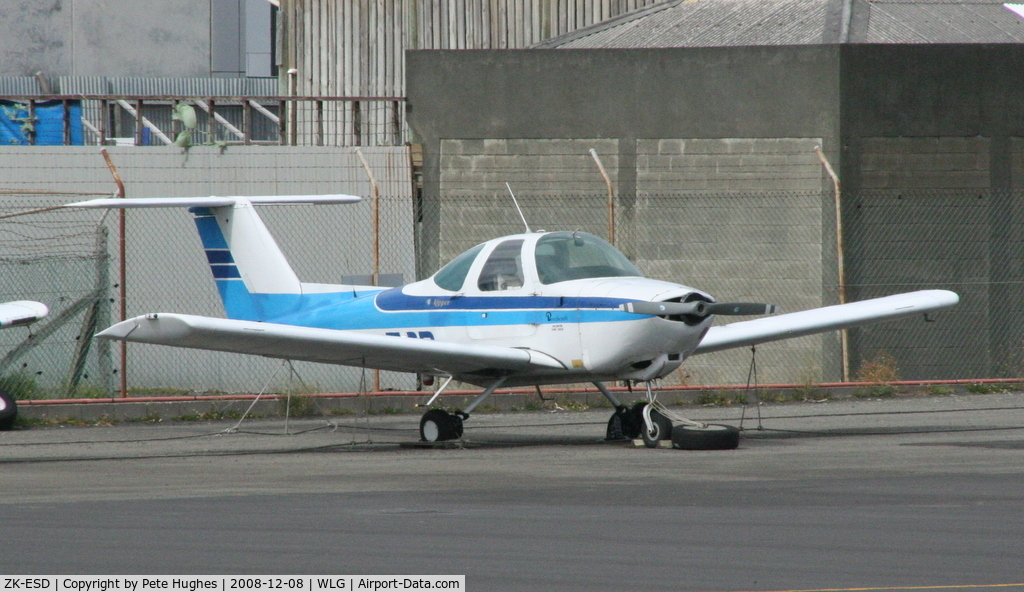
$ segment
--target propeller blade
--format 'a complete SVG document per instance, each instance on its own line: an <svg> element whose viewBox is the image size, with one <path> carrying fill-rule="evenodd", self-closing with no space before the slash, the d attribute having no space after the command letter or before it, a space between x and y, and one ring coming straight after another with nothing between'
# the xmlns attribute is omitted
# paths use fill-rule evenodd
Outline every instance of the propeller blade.
<svg viewBox="0 0 1024 592"><path fill-rule="evenodd" d="M620 305L619 309L630 313L663 316L687 315L707 316L706 308L707 310L708 303L701 301L685 302L687 303L673 302L631 302Z"/></svg>
<svg viewBox="0 0 1024 592"><path fill-rule="evenodd" d="M773 314L779 309L774 305L759 303L727 302L723 303L709 303L702 301L695 301L691 302L631 302L620 305L619 309L629 313L662 316L692 315L700 317L705 317L713 314L720 315L758 315Z"/></svg>
<svg viewBox="0 0 1024 592"><path fill-rule="evenodd" d="M764 315L773 314L777 311L777 307L773 305L761 303L743 302L723 302L708 305L709 314L720 315L733 315L737 316L748 315Z"/></svg>

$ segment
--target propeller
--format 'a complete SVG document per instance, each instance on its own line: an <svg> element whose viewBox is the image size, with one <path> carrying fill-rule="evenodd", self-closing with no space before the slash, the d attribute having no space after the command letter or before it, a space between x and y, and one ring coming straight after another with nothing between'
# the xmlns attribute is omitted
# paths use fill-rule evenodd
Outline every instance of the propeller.
<svg viewBox="0 0 1024 592"><path fill-rule="evenodd" d="M693 301L691 302L631 302L620 305L618 309L630 313L663 316L692 315L703 318L712 315L729 315L733 316L774 314L779 309L774 305L761 303L741 302L732 302L710 303L702 301Z"/></svg>

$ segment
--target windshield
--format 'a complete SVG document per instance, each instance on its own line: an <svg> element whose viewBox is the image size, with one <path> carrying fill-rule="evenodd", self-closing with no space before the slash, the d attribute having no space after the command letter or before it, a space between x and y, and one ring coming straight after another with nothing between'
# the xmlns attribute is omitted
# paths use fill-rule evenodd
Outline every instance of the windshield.
<svg viewBox="0 0 1024 592"><path fill-rule="evenodd" d="M564 281L589 278L642 276L641 272L619 251L609 243L591 234L580 232L557 232L548 234L538 240L535 250L535 258L539 279L542 284L551 284Z"/></svg>
<svg viewBox="0 0 1024 592"><path fill-rule="evenodd" d="M461 254L451 261L435 274L434 281L438 286L446 290L456 292L461 290L472 264L479 253L485 245L481 244Z"/></svg>

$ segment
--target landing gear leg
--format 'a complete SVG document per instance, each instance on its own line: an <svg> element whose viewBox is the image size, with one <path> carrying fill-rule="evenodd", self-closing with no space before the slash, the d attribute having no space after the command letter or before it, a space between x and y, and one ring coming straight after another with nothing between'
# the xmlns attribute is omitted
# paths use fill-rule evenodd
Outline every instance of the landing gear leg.
<svg viewBox="0 0 1024 592"><path fill-rule="evenodd" d="M642 419L641 436L646 447L655 448L659 446L659 440L671 440L672 428L672 421L654 407L656 396L653 392L650 381L645 382L646 389L647 403L638 403L634 410L638 407Z"/></svg>
<svg viewBox="0 0 1024 592"><path fill-rule="evenodd" d="M422 441L433 442L452 440L461 438L463 434L463 421L468 418L470 413L499 387L504 383L507 377L501 377L488 387L473 401L463 410L453 414L441 409L430 409L422 417L420 423L420 436Z"/></svg>

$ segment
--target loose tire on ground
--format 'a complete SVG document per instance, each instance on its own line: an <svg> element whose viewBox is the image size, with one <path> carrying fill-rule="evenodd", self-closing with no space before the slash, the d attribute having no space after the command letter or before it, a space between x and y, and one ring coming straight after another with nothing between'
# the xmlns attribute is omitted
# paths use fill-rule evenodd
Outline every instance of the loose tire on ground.
<svg viewBox="0 0 1024 592"><path fill-rule="evenodd" d="M686 425L677 425L673 427L672 434L673 447L677 449L690 450L726 450L738 448L740 433L739 429L733 426L718 424L709 424L704 427L698 427Z"/></svg>
<svg viewBox="0 0 1024 592"><path fill-rule="evenodd" d="M13 397L0 388L0 431L4 431L12 429L14 423L17 416L17 404Z"/></svg>

